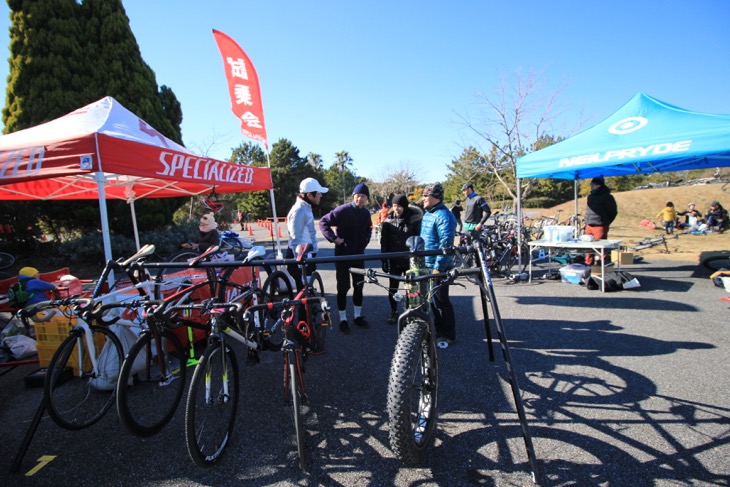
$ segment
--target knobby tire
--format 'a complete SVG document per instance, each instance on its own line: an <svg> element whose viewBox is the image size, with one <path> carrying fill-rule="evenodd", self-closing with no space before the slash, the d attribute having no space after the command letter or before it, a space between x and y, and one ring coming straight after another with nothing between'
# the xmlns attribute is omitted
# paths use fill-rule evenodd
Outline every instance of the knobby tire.
<svg viewBox="0 0 730 487"><path fill-rule="evenodd" d="M437 418L438 366L434 339L430 334L428 324L421 320L416 320L407 325L399 336L391 365L388 387L387 402L390 447L396 457L408 465L415 465L420 462L433 439Z"/></svg>

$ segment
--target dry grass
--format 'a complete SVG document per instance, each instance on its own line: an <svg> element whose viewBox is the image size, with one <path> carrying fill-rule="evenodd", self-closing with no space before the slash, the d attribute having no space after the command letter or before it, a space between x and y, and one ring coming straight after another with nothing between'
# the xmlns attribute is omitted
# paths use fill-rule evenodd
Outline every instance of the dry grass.
<svg viewBox="0 0 730 487"><path fill-rule="evenodd" d="M727 209L730 205L730 194L722 192L720 183L706 185L660 188L614 193L619 211L617 219L610 229L609 238L622 240L625 246L629 246L647 237L655 237L664 233L663 229L652 231L640 226L639 222L645 219L651 220L661 228L660 220L655 217L668 201L672 201L679 212L685 210L689 202L695 202L698 209L704 213L709 209L709 203L714 200L718 201ZM663 246L659 246L641 250L637 254L645 257L650 256L680 261L698 263L700 254L704 253L730 250L730 232L702 235L680 234L675 238L669 237L668 242L669 254L662 254ZM574 202L571 201L549 209L541 210L531 210L534 214L551 216L562 210L560 219L565 219L574 213ZM586 198L581 196L578 203L578 214L584 214Z"/></svg>

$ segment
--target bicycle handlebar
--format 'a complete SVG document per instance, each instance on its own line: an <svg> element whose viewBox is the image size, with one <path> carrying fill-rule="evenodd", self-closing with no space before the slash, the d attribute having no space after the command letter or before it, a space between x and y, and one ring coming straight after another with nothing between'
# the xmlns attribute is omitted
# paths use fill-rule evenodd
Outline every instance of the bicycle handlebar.
<svg viewBox="0 0 730 487"><path fill-rule="evenodd" d="M378 277L384 277L406 283L413 283L435 279L445 279L450 282L452 282L459 277L479 274L482 270L478 268L470 269L464 269L454 268L446 272L432 273L415 276L411 274L401 275L395 275L378 271L374 269L368 269L350 268L351 273L362 275L370 280L374 280Z"/></svg>
<svg viewBox="0 0 730 487"><path fill-rule="evenodd" d="M82 308L85 308L93 304L93 299L87 298L71 297L73 298L67 298L43 301L26 307L22 309L18 312L19 317L24 318L24 317L31 318L37 313L51 309L55 309L64 306L73 307L74 314L79 314L87 310Z"/></svg>
<svg viewBox="0 0 730 487"><path fill-rule="evenodd" d="M281 301L262 304L258 305L250 306L246 308L243 317L244 320L249 321L252 313L263 310L273 310L290 308L313 302L319 302L323 307L323 311L328 311L329 307L325 297L317 296L315 297L308 297L300 299L285 299ZM239 311L243 310L243 306L240 302L235 304L240 305Z"/></svg>

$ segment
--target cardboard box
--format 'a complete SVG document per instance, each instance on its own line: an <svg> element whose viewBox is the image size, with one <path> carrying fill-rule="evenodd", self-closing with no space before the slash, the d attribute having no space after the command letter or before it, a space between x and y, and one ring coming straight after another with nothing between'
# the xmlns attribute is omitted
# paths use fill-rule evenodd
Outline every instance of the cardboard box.
<svg viewBox="0 0 730 487"><path fill-rule="evenodd" d="M590 276L590 267L580 264L571 264L566 266L565 266L560 269L561 281L565 283L574 284L579 284L586 278Z"/></svg>
<svg viewBox="0 0 730 487"><path fill-rule="evenodd" d="M616 250L611 250L611 261L618 263L623 266L624 265L632 265L634 262L634 252L622 251L620 255L620 262L619 259L619 252Z"/></svg>

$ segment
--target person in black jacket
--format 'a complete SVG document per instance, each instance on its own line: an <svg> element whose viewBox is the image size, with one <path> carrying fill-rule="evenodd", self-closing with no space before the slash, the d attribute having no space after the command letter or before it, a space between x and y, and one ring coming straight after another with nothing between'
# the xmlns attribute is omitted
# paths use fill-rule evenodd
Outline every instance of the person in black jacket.
<svg viewBox="0 0 730 487"><path fill-rule="evenodd" d="M587 206L585 214L586 223L585 232L586 235L592 235L596 240L607 239L610 225L615 219L617 215L617 204L609 189L605 184L605 180L601 175L592 179L590 185L591 191L587 198ZM587 254L585 260L585 265L592 265L594 261L594 254ZM602 259L606 260L606 255L602 255Z"/></svg>
<svg viewBox="0 0 730 487"><path fill-rule="evenodd" d="M453 213L455 217L457 222L457 226L456 231L457 235L461 233L463 228L462 225L461 215L463 208L461 205L461 200L458 198L450 208L451 212Z"/></svg>
<svg viewBox="0 0 730 487"><path fill-rule="evenodd" d="M392 212L382 224L381 235L381 253L409 251L406 242L410 236L420 236L422 213L417 206L410 206L407 196L403 194L395 194L392 200ZM398 258L396 259L386 259L382 261L382 268L384 272L397 275L404 275L409 268L408 258ZM388 297L391 313L387 324L394 324L397 320L397 304L392 295L398 290L399 281L390 278Z"/></svg>
<svg viewBox="0 0 730 487"><path fill-rule="evenodd" d="M728 226L728 213L718 201L711 201L710 208L706 214L707 224L711 231L716 231L722 234Z"/></svg>

